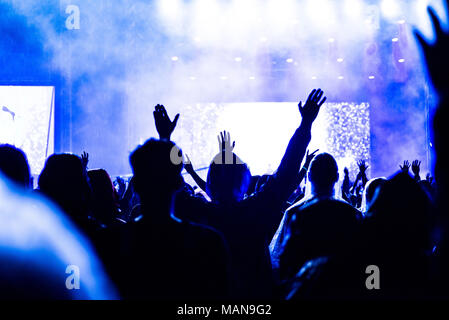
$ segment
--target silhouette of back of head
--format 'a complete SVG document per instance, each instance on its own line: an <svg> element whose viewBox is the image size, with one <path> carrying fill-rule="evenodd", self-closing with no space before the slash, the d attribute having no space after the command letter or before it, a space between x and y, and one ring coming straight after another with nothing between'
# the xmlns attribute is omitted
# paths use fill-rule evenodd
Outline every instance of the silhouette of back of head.
<svg viewBox="0 0 449 320"><path fill-rule="evenodd" d="M427 244L429 228L429 211L431 208L431 203L425 192L413 178L406 172L400 172L391 178L379 187L369 211L377 225L387 234L403 241L408 241L425 246Z"/></svg>
<svg viewBox="0 0 449 320"><path fill-rule="evenodd" d="M88 203L90 195L90 188L88 184L85 172L80 157L70 154L55 154L48 158L38 181L39 190L56 202L60 207L76 221L82 220L86 218L88 213Z"/></svg>
<svg viewBox="0 0 449 320"><path fill-rule="evenodd" d="M327 153L322 153L315 156L310 165L308 176L310 181L312 185L312 192L319 194L325 194L333 191L335 183L339 180L338 167L336 161L333 156Z"/></svg>
<svg viewBox="0 0 449 320"><path fill-rule="evenodd" d="M103 169L97 169L93 170L89 170L88 174L90 185L92 189L92 202L94 212L99 220L106 222L114 218L114 213L118 213L118 198L114 186L110 177L108 173Z"/></svg>
<svg viewBox="0 0 449 320"><path fill-rule="evenodd" d="M138 147L130 156L130 161L134 176L134 186L135 190L141 199L142 203L148 206L157 206L164 202L171 201L173 194L183 185L183 180L181 173L183 167L182 158L182 152L173 142L169 141L150 139L143 145Z"/></svg>
<svg viewBox="0 0 449 320"><path fill-rule="evenodd" d="M4 175L19 185L29 189L30 185L30 169L26 155L23 151L11 145L5 144L0 145L0 171L2 171Z"/></svg>
<svg viewBox="0 0 449 320"><path fill-rule="evenodd" d="M381 186L388 180L385 178L375 178L368 181L368 182L365 187L363 194L363 201L362 205L363 211L368 210L369 210L376 192L379 189L377 188Z"/></svg>
<svg viewBox="0 0 449 320"><path fill-rule="evenodd" d="M242 200L248 189L251 179L251 174L247 165L234 153L230 153L231 157L224 159L225 157L224 152L216 155L209 168L206 187L207 193L213 201L224 203Z"/></svg>

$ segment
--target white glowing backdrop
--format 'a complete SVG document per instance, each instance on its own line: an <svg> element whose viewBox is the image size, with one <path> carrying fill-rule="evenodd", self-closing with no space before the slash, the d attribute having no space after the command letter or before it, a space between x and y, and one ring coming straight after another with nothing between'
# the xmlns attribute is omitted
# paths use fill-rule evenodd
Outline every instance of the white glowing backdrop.
<svg viewBox="0 0 449 320"><path fill-rule="evenodd" d="M187 106L179 122L179 126L173 135L173 139L189 156L195 169L207 167L213 157L218 151L217 134L225 129L231 133L231 139L236 141L235 153L239 155L249 165L253 175L258 174L270 173L277 168L285 151L290 138L299 124L301 119L296 102L256 102L252 103L198 104ZM370 163L370 109L367 103L327 103L322 106L320 114L313 126L312 140L309 146L310 151L320 148L320 152L329 152L337 159L341 173L346 166L354 176L357 172L356 160L364 159ZM205 177L207 170L201 170L201 176Z"/></svg>
<svg viewBox="0 0 449 320"><path fill-rule="evenodd" d="M45 163L46 155L51 155L54 151L54 87L46 86L0 86L0 143L8 143L22 149L27 155L32 174L39 174Z"/></svg>

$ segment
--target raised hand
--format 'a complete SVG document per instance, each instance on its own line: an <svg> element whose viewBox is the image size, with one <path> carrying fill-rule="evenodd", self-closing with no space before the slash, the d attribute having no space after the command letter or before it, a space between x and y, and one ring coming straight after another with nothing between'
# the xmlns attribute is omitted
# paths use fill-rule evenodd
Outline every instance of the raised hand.
<svg viewBox="0 0 449 320"><path fill-rule="evenodd" d="M325 96L323 99L324 92L320 89L314 89L310 94L304 106L303 107L300 101L298 106L302 117L302 121L307 124L311 125L315 120L318 115L321 106L323 105L327 98Z"/></svg>
<svg viewBox="0 0 449 320"><path fill-rule="evenodd" d="M399 164L400 169L404 172L407 172L408 174L411 165L410 164L408 160L405 160L402 166L400 165Z"/></svg>
<svg viewBox="0 0 449 320"><path fill-rule="evenodd" d="M89 155L86 151L82 151L84 152L81 155L81 161L84 169L86 170L88 165L89 159Z"/></svg>
<svg viewBox="0 0 449 320"><path fill-rule="evenodd" d="M235 146L235 142L234 140L231 146L231 140L230 133L225 131L222 132L221 131L219 136L217 136L219 145L219 151L222 152L232 152Z"/></svg>
<svg viewBox="0 0 449 320"><path fill-rule="evenodd" d="M427 42L419 31L414 30L415 35L422 48L426 60L429 73L435 88L441 96L447 95L449 84L449 77L447 76L449 73L449 33L442 29L440 21L432 7L428 7L428 12L432 21L433 28L435 32L436 39L433 44ZM449 16L449 0L446 0L446 7L447 13Z"/></svg>
<svg viewBox="0 0 449 320"><path fill-rule="evenodd" d="M171 135L173 132L177 124L180 115L178 113L175 117L173 121L171 121L168 115L164 106L159 104L155 106L155 111L153 112L156 128L159 135L160 139L163 139L170 140Z"/></svg>
<svg viewBox="0 0 449 320"><path fill-rule="evenodd" d="M316 154L319 150L318 148L317 150L316 150L310 154L309 155L309 150L307 150L306 157L306 159L304 165L305 168L309 168L311 162L315 156Z"/></svg>
<svg viewBox="0 0 449 320"><path fill-rule="evenodd" d="M349 176L349 171L347 167L344 168L344 173L345 177L348 176Z"/></svg>
<svg viewBox="0 0 449 320"><path fill-rule="evenodd" d="M412 163L411 169L412 167L412 172L414 173L415 177L419 177L421 161L417 160L414 160Z"/></svg>
<svg viewBox="0 0 449 320"><path fill-rule="evenodd" d="M427 173L426 177L426 181L431 185L432 185L434 179L431 175L430 173Z"/></svg>
<svg viewBox="0 0 449 320"><path fill-rule="evenodd" d="M365 160L361 160L357 162L358 168L359 166L359 171L362 175L365 174L366 174L366 170L370 167L368 165L367 167Z"/></svg>

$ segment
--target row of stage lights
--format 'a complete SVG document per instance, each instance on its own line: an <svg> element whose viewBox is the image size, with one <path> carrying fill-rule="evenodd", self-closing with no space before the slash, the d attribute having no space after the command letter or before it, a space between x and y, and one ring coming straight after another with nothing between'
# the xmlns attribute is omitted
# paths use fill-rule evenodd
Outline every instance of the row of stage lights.
<svg viewBox="0 0 449 320"><path fill-rule="evenodd" d="M227 76L221 76L217 79L224 81L231 79ZM192 81L198 80L198 77L194 76L190 76L189 79ZM375 80L376 77L373 75L371 75L366 78L370 80ZM257 79L256 78L255 76L249 76L248 79L252 81ZM342 75L337 77L338 80L343 80L346 78ZM311 76L310 79L313 80L317 80L320 79L316 76Z"/></svg>
<svg viewBox="0 0 449 320"><path fill-rule="evenodd" d="M294 60L294 59L290 57L285 60L285 61L290 64L297 64ZM234 60L235 62L239 63L243 61L243 57L235 57ZM177 56L172 56L171 59L173 62L177 62L181 59ZM336 62L341 63L345 62L343 57L340 57L336 59ZM391 41L394 43L398 43L400 39L398 37L394 37ZM400 63L405 63L405 59L400 57L397 61ZM404 24L407 22L403 19L397 21L398 24ZM333 43L337 40L334 38L329 38L328 41L329 43ZM266 42L269 40L265 37L261 37L260 40L262 42ZM197 42L201 41L200 40L197 36L193 39ZM376 78L373 76L369 76L370 81ZM341 76L337 79L343 80L344 78L345 77ZM189 78L194 78L191 80L197 80L194 76ZM254 80L255 78L250 76L250 80ZM316 79L316 77L312 77L312 79ZM225 77L220 77L223 78L227 78ZM221 80L225 80L227 79L223 79Z"/></svg>

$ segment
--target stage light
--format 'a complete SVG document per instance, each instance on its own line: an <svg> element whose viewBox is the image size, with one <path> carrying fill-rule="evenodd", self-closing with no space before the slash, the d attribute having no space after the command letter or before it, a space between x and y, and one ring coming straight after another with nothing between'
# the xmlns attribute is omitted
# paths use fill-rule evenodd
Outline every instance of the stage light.
<svg viewBox="0 0 449 320"><path fill-rule="evenodd" d="M327 28L331 24L335 22L335 17L334 13L336 12L333 2L326 0L308 0L306 8L308 17L310 21L314 24L316 28Z"/></svg>
<svg viewBox="0 0 449 320"><path fill-rule="evenodd" d="M344 78L344 76L339 76L338 78L339 80L343 80Z"/></svg>
<svg viewBox="0 0 449 320"><path fill-rule="evenodd" d="M363 5L361 0L345 0L344 5L344 11L347 16L351 18L358 18L363 16Z"/></svg>
<svg viewBox="0 0 449 320"><path fill-rule="evenodd" d="M382 0L381 5L381 10L385 18L392 19L399 15L401 9L399 4L397 0Z"/></svg>
<svg viewBox="0 0 449 320"><path fill-rule="evenodd" d="M392 42L398 42L399 40L400 39L396 37L392 39Z"/></svg>
<svg viewBox="0 0 449 320"><path fill-rule="evenodd" d="M401 58L402 59L398 59L399 64L400 63L404 63L405 61L405 59Z"/></svg>
<svg viewBox="0 0 449 320"><path fill-rule="evenodd" d="M405 24L406 21L403 19L402 19L398 21L398 24Z"/></svg>
<svg viewBox="0 0 449 320"><path fill-rule="evenodd" d="M250 76L249 79L250 80L255 80L255 77L254 76Z"/></svg>
<svg viewBox="0 0 449 320"><path fill-rule="evenodd" d="M222 25L221 23L223 14L220 2L216 1L204 0L195 0L191 6L192 10L192 29L196 37L201 37L202 42L210 43L214 43L219 40L219 35Z"/></svg>
<svg viewBox="0 0 449 320"><path fill-rule="evenodd" d="M375 76L369 76L368 78L371 80L375 79Z"/></svg>
<svg viewBox="0 0 449 320"><path fill-rule="evenodd" d="M291 58L289 58L287 59L286 60L287 63L292 63L293 61L293 59Z"/></svg>
<svg viewBox="0 0 449 320"><path fill-rule="evenodd" d="M242 58L240 57L236 57L234 58L235 62L241 62L242 60Z"/></svg>
<svg viewBox="0 0 449 320"><path fill-rule="evenodd" d="M335 39L333 38L329 38L328 41L330 43L334 43L335 41Z"/></svg>
<svg viewBox="0 0 449 320"><path fill-rule="evenodd" d="M339 63L341 63L345 60L342 58L338 58L337 61Z"/></svg>
<svg viewBox="0 0 449 320"><path fill-rule="evenodd" d="M176 56L174 56L170 59L173 61L177 61L180 59Z"/></svg>
<svg viewBox="0 0 449 320"><path fill-rule="evenodd" d="M298 0L281 0L283 1L275 0L267 0L264 4L264 8L267 16L267 20L270 25L270 32L273 32L273 34L281 34L290 23L292 21L296 18L295 14L299 11L297 1Z"/></svg>
<svg viewBox="0 0 449 320"><path fill-rule="evenodd" d="M183 30L184 14L184 5L182 0L158 0L157 5L158 14L157 16L160 20L163 26L165 27L166 31L172 34L181 34L185 31Z"/></svg>
<svg viewBox="0 0 449 320"><path fill-rule="evenodd" d="M189 79L193 81L196 80L196 77L192 76L190 76Z"/></svg>
<svg viewBox="0 0 449 320"><path fill-rule="evenodd" d="M179 19L182 13L182 1L180 0L159 0L157 4L160 18L161 17L168 22L176 22L177 19Z"/></svg>
<svg viewBox="0 0 449 320"><path fill-rule="evenodd" d="M226 80L229 78L226 76L221 76L220 79L222 80Z"/></svg>
<svg viewBox="0 0 449 320"><path fill-rule="evenodd" d="M312 76L311 78L312 80L316 80L317 78L317 76Z"/></svg>

